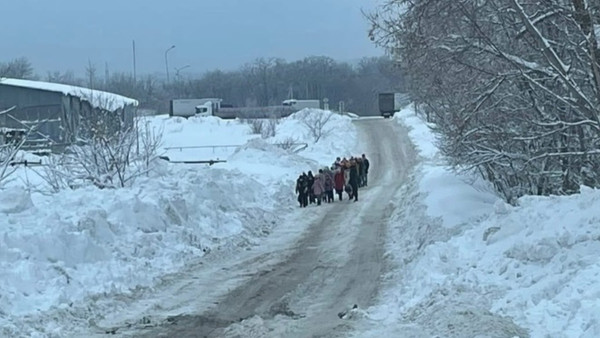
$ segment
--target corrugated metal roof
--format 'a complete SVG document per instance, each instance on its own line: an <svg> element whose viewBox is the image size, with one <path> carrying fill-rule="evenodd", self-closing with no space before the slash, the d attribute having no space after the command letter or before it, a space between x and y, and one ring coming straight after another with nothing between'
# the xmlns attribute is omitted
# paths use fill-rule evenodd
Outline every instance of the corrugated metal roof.
<svg viewBox="0 0 600 338"><path fill-rule="evenodd" d="M56 92L78 97L90 103L94 107L113 111L128 105L138 106L139 102L137 100L116 94L82 87L48 82L27 80L7 78L0 78L0 85L6 85L43 90L47 91Z"/></svg>

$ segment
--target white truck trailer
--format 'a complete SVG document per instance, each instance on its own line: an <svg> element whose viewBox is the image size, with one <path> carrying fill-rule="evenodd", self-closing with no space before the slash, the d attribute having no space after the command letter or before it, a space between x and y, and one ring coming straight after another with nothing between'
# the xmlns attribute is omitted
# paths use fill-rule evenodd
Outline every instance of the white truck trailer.
<svg viewBox="0 0 600 338"><path fill-rule="evenodd" d="M287 99L289 100L284 100L282 103L283 106L289 106L299 110L306 108L312 108L319 109L321 108L320 101L321 100L305 100Z"/></svg>
<svg viewBox="0 0 600 338"><path fill-rule="evenodd" d="M201 99L174 99L170 101L170 107L169 116L176 116L189 117L197 115L205 116L209 116L213 115L219 110L222 99L214 98L205 98Z"/></svg>

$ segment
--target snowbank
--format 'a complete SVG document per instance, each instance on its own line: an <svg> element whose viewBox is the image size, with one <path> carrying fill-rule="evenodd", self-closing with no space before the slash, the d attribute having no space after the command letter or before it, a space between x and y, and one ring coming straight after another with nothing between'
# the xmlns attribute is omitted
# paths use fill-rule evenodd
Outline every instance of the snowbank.
<svg viewBox="0 0 600 338"><path fill-rule="evenodd" d="M516 207L506 204L497 197L488 185L475 178L455 174L445 167L434 147L435 140L424 122L417 118L411 109L406 109L395 116L397 121L412 128L409 135L420 151L422 161L415 169L413 179L397 197L398 210L393 216L387 255L394 268L384 276L385 290L380 298L380 305L369 309L370 320L364 329L369 337L399 335L461 337L487 336L526 337L600 337L599 299L600 291L600 263L597 258L600 247L600 209L594 207L600 202L600 191L583 187L581 194L559 197L522 197Z"/></svg>

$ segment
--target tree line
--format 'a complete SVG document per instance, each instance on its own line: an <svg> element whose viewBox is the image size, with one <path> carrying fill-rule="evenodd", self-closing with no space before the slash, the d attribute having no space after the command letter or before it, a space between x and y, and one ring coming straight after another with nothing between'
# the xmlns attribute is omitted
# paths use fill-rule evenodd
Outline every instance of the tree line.
<svg viewBox="0 0 600 338"><path fill-rule="evenodd" d="M600 3L596 1L574 0L551 0L535 1L513 0L476 1L466 0L386 0L377 11L366 14L372 24L371 39L388 50L401 65L407 84L406 88L421 113L434 123L442 153L457 170L473 170L492 183L505 199L512 202L518 197L526 194L543 195L576 193L583 186L600 187L600 50L598 45L600 17Z"/></svg>
<svg viewBox="0 0 600 338"><path fill-rule="evenodd" d="M168 111L168 103L171 98L198 98L213 97L222 98L225 103L240 107L248 107L280 105L282 101L289 98L302 99L329 99L330 109L337 110L339 102L343 100L345 110L361 114L378 114L377 93L383 91L398 91L403 89L401 71L389 57L378 57L364 58L355 64L337 61L331 58L322 56L311 56L300 60L291 62L278 58L260 58L242 65L239 69L231 71L213 70L198 76L181 76L178 71L169 83L157 75L146 75L135 78L130 73L109 73L106 69L102 75L97 66L91 63L85 68L85 77L77 77L71 72L49 72L44 76L36 75L32 66L26 58L21 58L0 64L0 76L17 78L36 79L53 82L83 86L116 93L139 100L141 107L164 112Z"/></svg>

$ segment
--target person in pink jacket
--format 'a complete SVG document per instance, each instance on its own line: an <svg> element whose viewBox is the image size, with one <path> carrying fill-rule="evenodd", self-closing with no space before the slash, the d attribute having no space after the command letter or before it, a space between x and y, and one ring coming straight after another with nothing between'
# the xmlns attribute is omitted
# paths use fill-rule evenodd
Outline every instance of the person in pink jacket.
<svg viewBox="0 0 600 338"><path fill-rule="evenodd" d="M323 181L322 174L318 174L314 176L314 181L312 187L313 193L317 200L317 205L321 205L321 203L324 191L324 186Z"/></svg>

